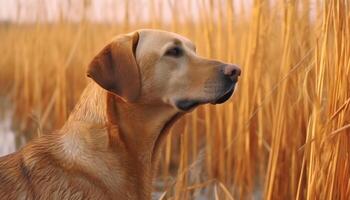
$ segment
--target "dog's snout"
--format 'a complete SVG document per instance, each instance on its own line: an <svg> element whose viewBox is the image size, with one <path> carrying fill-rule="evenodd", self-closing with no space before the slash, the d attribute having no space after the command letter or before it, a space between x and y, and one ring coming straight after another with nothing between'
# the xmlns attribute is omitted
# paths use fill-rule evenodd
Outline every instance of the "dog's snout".
<svg viewBox="0 0 350 200"><path fill-rule="evenodd" d="M241 71L239 67L235 65L226 65L223 70L223 71L226 76L230 76L230 78L234 79L239 78L237 77L241 75Z"/></svg>

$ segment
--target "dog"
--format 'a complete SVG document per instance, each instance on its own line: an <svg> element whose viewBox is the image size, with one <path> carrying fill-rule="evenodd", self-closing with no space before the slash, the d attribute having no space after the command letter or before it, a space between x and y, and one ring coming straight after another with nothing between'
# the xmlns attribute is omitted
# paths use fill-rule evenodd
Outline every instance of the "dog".
<svg viewBox="0 0 350 200"><path fill-rule="evenodd" d="M238 66L204 58L197 55L195 46L189 39L174 33L158 30L143 29L127 34L117 36L96 55L88 66L87 75L91 80L81 95L80 99L62 128L54 133L45 135L32 141L17 152L0 158L0 199L26 199L30 200L65 199L108 199L129 200L133 199L142 200L151 199L152 185L152 178L155 172L161 145L169 129L177 119L202 104L219 104L228 100L234 91L241 72Z"/></svg>

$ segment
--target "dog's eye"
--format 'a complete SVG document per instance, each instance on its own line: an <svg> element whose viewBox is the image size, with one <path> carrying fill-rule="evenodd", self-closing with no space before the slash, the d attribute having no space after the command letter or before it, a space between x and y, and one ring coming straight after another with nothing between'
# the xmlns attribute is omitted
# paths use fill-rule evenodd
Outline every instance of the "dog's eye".
<svg viewBox="0 0 350 200"><path fill-rule="evenodd" d="M175 58L182 56L183 54L183 50L181 48L177 47L172 47L174 48L169 49L165 52L165 56L166 56L177 57Z"/></svg>

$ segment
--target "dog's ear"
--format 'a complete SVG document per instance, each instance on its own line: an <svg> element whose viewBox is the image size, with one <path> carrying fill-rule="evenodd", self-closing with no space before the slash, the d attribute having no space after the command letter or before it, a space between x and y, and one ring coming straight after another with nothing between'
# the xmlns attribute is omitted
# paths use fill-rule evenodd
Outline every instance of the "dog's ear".
<svg viewBox="0 0 350 200"><path fill-rule="evenodd" d="M135 53L139 38L139 34L137 32L133 33L119 36L115 39L109 44L96 56L94 58L88 67L87 76L91 78L98 84L105 89L121 97L127 101L130 102L136 101L140 94L141 86L141 80L139 68L136 59Z"/></svg>

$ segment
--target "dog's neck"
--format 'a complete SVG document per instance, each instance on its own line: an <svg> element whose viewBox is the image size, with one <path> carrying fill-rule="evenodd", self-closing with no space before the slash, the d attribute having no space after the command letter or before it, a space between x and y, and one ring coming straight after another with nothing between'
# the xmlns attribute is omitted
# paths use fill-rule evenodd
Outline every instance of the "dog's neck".
<svg viewBox="0 0 350 200"><path fill-rule="evenodd" d="M128 176L142 176L137 178L145 182L135 186L140 188L145 184L152 185L152 179L163 138L171 125L180 116L176 111L168 106L157 106L137 104L129 104L116 96L107 92L94 83L90 83L84 91L79 101L63 128L69 129L74 126L74 134L83 137L101 138L101 143L107 145L102 145L95 141L93 146L87 145L85 146L102 151L107 151L115 153L118 159L123 158L125 162L128 166L125 168L130 168L130 164L135 166L136 174L128 174ZM96 131L96 127L98 127L104 131ZM135 173L134 171L124 173ZM100 133L100 137L95 135ZM82 126L79 124L86 124ZM83 129L80 131L76 129Z"/></svg>
<svg viewBox="0 0 350 200"><path fill-rule="evenodd" d="M177 115L178 112L166 105L160 106L161 105L139 104L129 104L113 94L107 92L99 86L92 82L86 88L83 92L79 101L70 115L65 125L66 126L76 122L89 124L95 127L110 126L114 126L118 128L118 133L120 138L125 145L130 148L132 146L144 153L148 153L152 150L159 135L163 131L167 131L165 125Z"/></svg>

